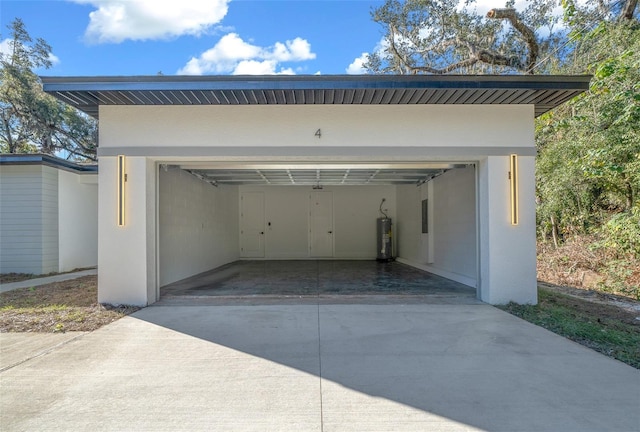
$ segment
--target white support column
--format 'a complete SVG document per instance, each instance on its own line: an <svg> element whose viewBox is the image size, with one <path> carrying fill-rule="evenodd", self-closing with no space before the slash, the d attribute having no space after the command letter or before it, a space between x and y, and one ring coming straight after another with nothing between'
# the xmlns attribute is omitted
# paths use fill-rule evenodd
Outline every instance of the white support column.
<svg viewBox="0 0 640 432"><path fill-rule="evenodd" d="M126 157L126 166L127 180L125 184L125 226L118 226L117 215L118 208L117 197L117 157L99 157L99 227L98 250L98 300L102 303L145 306L156 301L156 248L155 223L156 179L155 164L143 157Z"/></svg>
<svg viewBox="0 0 640 432"><path fill-rule="evenodd" d="M519 225L511 225L510 208L509 158L505 156L492 156L480 161L479 169L480 267L480 299L491 304L504 304L511 301L522 304L537 304L535 209L535 158L519 156L518 161Z"/></svg>

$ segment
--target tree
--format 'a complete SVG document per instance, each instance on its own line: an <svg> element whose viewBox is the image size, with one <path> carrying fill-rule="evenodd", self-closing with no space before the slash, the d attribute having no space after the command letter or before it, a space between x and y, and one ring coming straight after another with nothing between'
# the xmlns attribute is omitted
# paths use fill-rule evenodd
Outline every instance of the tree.
<svg viewBox="0 0 640 432"><path fill-rule="evenodd" d="M95 161L97 142L97 123L89 117L69 106L44 93L39 78L33 71L38 68L49 68L52 64L50 59L51 48L44 40L39 38L34 43L21 19L17 19L8 26L10 32L9 53L0 53L0 151L11 153L21 153L40 152L49 154L64 153L70 158L90 159Z"/></svg>
<svg viewBox="0 0 640 432"><path fill-rule="evenodd" d="M387 0L384 5L374 10L371 17L385 29L383 48L370 56L367 66L370 72L411 74L422 73L436 74L457 73L471 74L484 73L538 73L540 56L554 48L559 40L553 29L559 19L550 13L557 3L553 0L533 0L524 11L518 12L513 7L513 2L508 2L505 8L493 9L485 16L478 15L474 8L475 0L469 0L463 3L458 0ZM544 29L544 37L537 35L536 30Z"/></svg>
<svg viewBox="0 0 640 432"><path fill-rule="evenodd" d="M573 37L583 31L590 30L600 22L614 20L627 21L632 20L637 6L637 0L614 1L600 0L582 5L573 0L561 0L565 11L565 24L569 25L571 33L567 32L565 25L559 25L562 17L552 13L558 5L557 0L531 0L524 10L519 11L514 8L515 0L508 0L504 8L491 9L485 16L479 15L475 8L475 0L386 0L382 6L373 10L372 19L383 27L384 35L381 48L376 52L370 54L366 66L371 73L417 74L441 74L454 73L465 74L510 73L528 74L549 72L571 52Z"/></svg>
<svg viewBox="0 0 640 432"><path fill-rule="evenodd" d="M546 114L538 119L536 138L539 152L537 172L538 195L540 202L538 212L541 228L549 221L554 232L566 233L591 231L606 222L609 214L623 212L630 214L637 205L640 187L640 26L637 21L627 20L622 22L602 22L577 43L569 70L593 74L590 91L566 105Z"/></svg>

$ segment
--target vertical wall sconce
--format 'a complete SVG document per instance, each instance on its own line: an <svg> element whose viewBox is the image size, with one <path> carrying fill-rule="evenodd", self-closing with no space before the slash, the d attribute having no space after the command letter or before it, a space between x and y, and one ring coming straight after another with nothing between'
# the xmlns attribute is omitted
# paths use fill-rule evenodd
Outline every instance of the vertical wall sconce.
<svg viewBox="0 0 640 432"><path fill-rule="evenodd" d="M125 184L127 180L126 167L125 163L126 161L124 155L118 155L117 158L117 226L125 226L125 193L126 191Z"/></svg>
<svg viewBox="0 0 640 432"><path fill-rule="evenodd" d="M518 171L517 154L510 154L510 169L509 173L510 187L510 207L511 225L518 225L519 220L518 187Z"/></svg>

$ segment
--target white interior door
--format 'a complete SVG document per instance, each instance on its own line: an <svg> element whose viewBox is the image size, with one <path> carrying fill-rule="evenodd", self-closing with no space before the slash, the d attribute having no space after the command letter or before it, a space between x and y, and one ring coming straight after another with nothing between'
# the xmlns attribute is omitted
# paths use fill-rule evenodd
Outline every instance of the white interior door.
<svg viewBox="0 0 640 432"><path fill-rule="evenodd" d="M309 204L310 214L310 257L333 257L333 196L331 191L319 191L310 193L310 200Z"/></svg>
<svg viewBox="0 0 640 432"><path fill-rule="evenodd" d="M241 257L252 258L263 258L265 255L265 237L264 233L265 227L265 204L263 192L246 192L241 195L240 234L240 245L241 249L240 253Z"/></svg>

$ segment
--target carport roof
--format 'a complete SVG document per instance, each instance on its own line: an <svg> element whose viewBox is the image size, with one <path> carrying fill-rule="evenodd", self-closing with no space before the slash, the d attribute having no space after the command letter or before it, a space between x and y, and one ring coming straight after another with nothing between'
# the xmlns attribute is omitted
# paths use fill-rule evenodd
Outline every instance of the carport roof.
<svg viewBox="0 0 640 432"><path fill-rule="evenodd" d="M98 119L99 105L293 105L316 104L334 105L387 104L534 104L537 117L589 89L590 76L520 75L339 75L297 76L269 75L265 76L146 76L92 77L42 77L44 91Z"/></svg>

